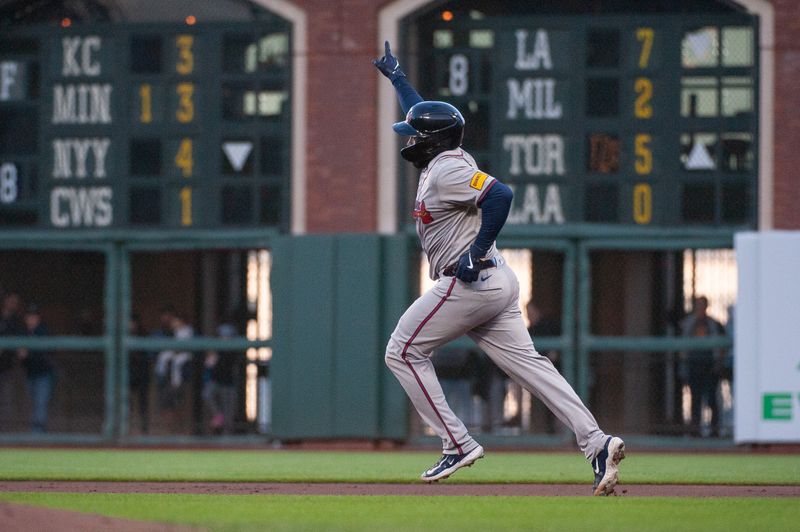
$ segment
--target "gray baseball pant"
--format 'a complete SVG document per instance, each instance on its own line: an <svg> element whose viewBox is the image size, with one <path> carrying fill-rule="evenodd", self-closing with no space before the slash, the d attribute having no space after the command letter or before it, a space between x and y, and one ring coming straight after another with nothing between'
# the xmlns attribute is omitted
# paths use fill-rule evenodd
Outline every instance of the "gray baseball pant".
<svg viewBox="0 0 800 532"><path fill-rule="evenodd" d="M519 285L515 273L506 264L481 271L481 280L467 284L453 277L442 276L432 288L413 303L402 316L388 343L385 358L387 365L398 379L421 417L443 441L445 454L468 453L479 444L469 435L466 425L452 412L447 403L430 358L436 348L466 334L510 377L537 397L567 426L575 433L578 445L587 458L591 459L602 449L607 437L599 428L597 422L570 385L547 358L536 352L519 310Z"/></svg>

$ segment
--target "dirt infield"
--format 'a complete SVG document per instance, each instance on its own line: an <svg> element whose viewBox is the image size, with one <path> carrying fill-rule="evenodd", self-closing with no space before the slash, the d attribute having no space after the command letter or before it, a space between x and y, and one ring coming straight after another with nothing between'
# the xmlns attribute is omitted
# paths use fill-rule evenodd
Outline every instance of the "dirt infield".
<svg viewBox="0 0 800 532"><path fill-rule="evenodd" d="M475 496L588 496L592 490L589 484L462 484L446 483L422 484L316 483L233 483L161 482L96 482L74 481L2 481L0 485L0 492L136 493L262 495L278 494L301 495L344 495ZM800 497L800 486L665 485L620 485L616 489L616 496L648 497L657 496L680 497Z"/></svg>
<svg viewBox="0 0 800 532"><path fill-rule="evenodd" d="M113 518L95 514L90 514L16 504L0 502L0 518L3 532L24 532L54 530L61 532L104 532L113 530L115 532L199 532L199 529L181 526Z"/></svg>

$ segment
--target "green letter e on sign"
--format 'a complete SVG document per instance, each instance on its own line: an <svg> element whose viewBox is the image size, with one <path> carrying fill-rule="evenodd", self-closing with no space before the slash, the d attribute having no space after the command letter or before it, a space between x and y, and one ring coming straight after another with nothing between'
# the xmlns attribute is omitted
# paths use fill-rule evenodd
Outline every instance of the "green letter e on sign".
<svg viewBox="0 0 800 532"><path fill-rule="evenodd" d="M792 398L790 393L765 393L763 396L763 420L783 420L788 421L792 419Z"/></svg>

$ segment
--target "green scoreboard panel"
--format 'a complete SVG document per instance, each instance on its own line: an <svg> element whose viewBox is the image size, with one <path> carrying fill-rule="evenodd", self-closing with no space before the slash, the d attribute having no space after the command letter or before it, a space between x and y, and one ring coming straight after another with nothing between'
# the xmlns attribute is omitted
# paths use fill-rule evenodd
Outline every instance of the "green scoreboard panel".
<svg viewBox="0 0 800 532"><path fill-rule="evenodd" d="M424 20L419 27L415 71L426 73L417 83L424 98L448 100L463 111L467 124L464 144L484 168L516 189L509 224L566 224L589 223L648 226L755 226L757 218L757 40L755 19L745 15L709 15L478 17L456 19L451 15Z"/></svg>
<svg viewBox="0 0 800 532"><path fill-rule="evenodd" d="M277 20L246 24L186 25L109 25L68 28L32 28L0 35L0 227L97 228L260 226L284 227L288 224L291 54L289 24Z"/></svg>

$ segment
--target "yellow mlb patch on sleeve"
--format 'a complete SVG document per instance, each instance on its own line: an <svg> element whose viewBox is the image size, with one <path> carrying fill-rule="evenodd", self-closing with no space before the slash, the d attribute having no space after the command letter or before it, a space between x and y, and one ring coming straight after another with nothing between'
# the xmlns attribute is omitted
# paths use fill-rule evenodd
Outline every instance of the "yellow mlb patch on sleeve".
<svg viewBox="0 0 800 532"><path fill-rule="evenodd" d="M479 191L483 189L485 183L488 176L486 173L476 172L473 176L470 183L470 187Z"/></svg>

